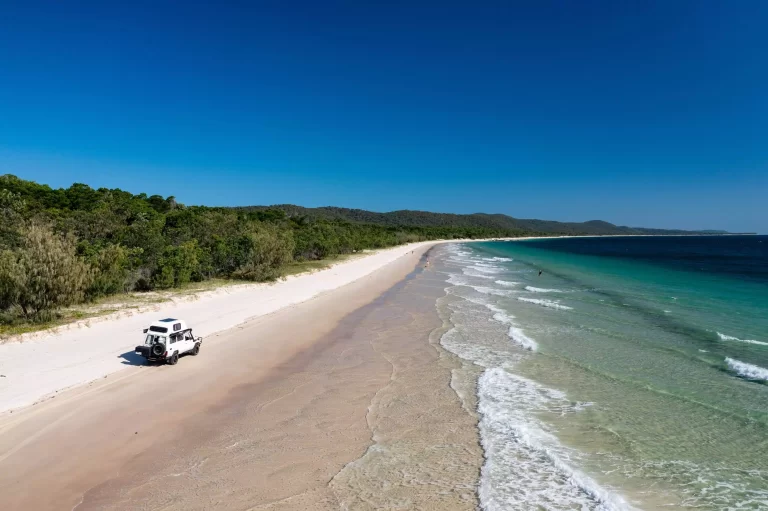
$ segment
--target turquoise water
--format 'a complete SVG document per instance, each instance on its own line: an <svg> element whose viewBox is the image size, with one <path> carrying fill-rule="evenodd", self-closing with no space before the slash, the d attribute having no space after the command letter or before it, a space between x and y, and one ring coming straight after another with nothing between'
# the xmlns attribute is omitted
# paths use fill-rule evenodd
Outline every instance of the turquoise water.
<svg viewBox="0 0 768 511"><path fill-rule="evenodd" d="M718 238L691 239L625 238L479 243L441 248L436 269L447 276L446 296L437 307L454 326L441 340L445 348L485 368L477 384L480 431L487 457L479 495L484 509L662 509L768 509L768 277L768 261L761 243L767 239L754 237L746 240Z"/></svg>

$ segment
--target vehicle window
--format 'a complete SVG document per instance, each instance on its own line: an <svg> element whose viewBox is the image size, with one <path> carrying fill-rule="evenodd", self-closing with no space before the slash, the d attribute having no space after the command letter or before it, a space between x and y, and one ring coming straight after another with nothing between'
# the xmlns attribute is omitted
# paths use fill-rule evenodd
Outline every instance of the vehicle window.
<svg viewBox="0 0 768 511"><path fill-rule="evenodd" d="M165 333L169 330L167 328L163 327L154 326L150 326L149 329L151 331L156 332Z"/></svg>
<svg viewBox="0 0 768 511"><path fill-rule="evenodd" d="M187 331L185 335L186 340L192 340L193 338L192 333L189 331Z"/></svg>
<svg viewBox="0 0 768 511"><path fill-rule="evenodd" d="M147 345L151 345L149 346L159 343L164 343L167 337L163 336L149 334L146 338L145 343Z"/></svg>

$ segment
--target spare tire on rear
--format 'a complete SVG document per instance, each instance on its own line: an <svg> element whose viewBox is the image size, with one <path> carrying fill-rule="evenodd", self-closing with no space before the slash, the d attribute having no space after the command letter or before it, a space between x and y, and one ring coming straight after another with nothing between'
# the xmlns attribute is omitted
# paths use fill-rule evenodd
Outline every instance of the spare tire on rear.
<svg viewBox="0 0 768 511"><path fill-rule="evenodd" d="M163 356L166 350L165 345L162 343L157 343L152 346L151 351L152 356L157 357L159 357Z"/></svg>

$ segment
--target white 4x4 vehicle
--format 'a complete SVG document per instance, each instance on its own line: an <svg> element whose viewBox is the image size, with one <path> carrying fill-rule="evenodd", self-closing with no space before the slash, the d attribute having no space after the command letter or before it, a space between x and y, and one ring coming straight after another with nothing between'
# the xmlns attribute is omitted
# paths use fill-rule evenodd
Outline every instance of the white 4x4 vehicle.
<svg viewBox="0 0 768 511"><path fill-rule="evenodd" d="M161 361L174 366L178 361L179 356L188 353L195 355L199 353L202 341L202 337L195 338L192 331L183 320L168 318L153 322L144 332L145 337L143 345L136 346L135 353L145 357L148 362Z"/></svg>

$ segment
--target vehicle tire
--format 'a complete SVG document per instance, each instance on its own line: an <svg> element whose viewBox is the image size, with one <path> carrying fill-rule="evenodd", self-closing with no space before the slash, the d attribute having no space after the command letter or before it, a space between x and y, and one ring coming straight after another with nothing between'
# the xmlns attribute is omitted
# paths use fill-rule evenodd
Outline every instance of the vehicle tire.
<svg viewBox="0 0 768 511"><path fill-rule="evenodd" d="M165 345L161 343L158 343L153 345L150 352L152 356L157 357L161 357L165 351Z"/></svg>
<svg viewBox="0 0 768 511"><path fill-rule="evenodd" d="M198 342L194 347L191 353L194 356L198 355L200 350L200 345Z"/></svg>
<svg viewBox="0 0 768 511"><path fill-rule="evenodd" d="M167 363L170 365L175 365L178 361L178 357L179 359L178 353L175 353L169 358Z"/></svg>

